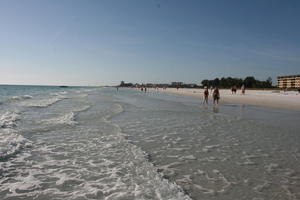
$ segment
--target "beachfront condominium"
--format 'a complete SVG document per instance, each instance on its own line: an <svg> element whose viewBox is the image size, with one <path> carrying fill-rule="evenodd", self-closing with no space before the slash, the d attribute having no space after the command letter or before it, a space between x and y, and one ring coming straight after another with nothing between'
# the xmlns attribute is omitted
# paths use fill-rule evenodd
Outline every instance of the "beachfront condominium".
<svg viewBox="0 0 300 200"><path fill-rule="evenodd" d="M300 88L300 75L291 75L287 76L281 76L277 77L278 83L278 87L281 88Z"/></svg>

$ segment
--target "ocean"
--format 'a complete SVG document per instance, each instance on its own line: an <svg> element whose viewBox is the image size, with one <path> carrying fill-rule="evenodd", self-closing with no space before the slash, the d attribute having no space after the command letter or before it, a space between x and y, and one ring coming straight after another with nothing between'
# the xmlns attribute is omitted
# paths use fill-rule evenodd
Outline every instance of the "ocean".
<svg viewBox="0 0 300 200"><path fill-rule="evenodd" d="M46 86L7 86L1 85L0 90L0 200L29 199L64 199L147 200L191 200L295 200L300 198L300 112L243 105L223 104L214 109L211 105L203 108L201 99L150 92L146 93L133 89L94 87L71 87L65 88Z"/></svg>

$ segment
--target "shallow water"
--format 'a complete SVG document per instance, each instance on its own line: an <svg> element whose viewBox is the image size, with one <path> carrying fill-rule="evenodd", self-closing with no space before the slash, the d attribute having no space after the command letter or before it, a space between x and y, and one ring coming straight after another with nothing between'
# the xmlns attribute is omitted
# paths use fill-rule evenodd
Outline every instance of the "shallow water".
<svg viewBox="0 0 300 200"><path fill-rule="evenodd" d="M124 94L118 96L119 100L125 111L112 120L119 125L124 133L128 135L128 139L148 153L149 159L168 180L176 182L193 199L296 199L300 199L300 176L299 172L300 160L300 153L299 149L300 137L299 133L300 127L299 123L300 113L294 112L257 107L235 105L229 104L221 105L215 109L211 107L202 108L198 99L153 93L147 95L139 93L130 95Z"/></svg>
<svg viewBox="0 0 300 200"><path fill-rule="evenodd" d="M300 159L299 112L295 112L237 105L220 105L218 109L202 108L199 99L154 93L142 93L136 90L121 89L117 92L109 88L87 88L29 87L6 88L1 97L0 138L0 199L180 199L250 199L254 200L269 199L300 199Z"/></svg>

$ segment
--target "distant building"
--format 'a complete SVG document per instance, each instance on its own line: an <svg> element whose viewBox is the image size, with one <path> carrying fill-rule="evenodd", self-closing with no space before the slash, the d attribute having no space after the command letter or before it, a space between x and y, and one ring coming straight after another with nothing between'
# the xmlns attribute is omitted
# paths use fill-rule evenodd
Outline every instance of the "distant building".
<svg viewBox="0 0 300 200"><path fill-rule="evenodd" d="M281 76L277 77L278 83L278 87L281 88L300 88L300 75L291 75L287 76Z"/></svg>

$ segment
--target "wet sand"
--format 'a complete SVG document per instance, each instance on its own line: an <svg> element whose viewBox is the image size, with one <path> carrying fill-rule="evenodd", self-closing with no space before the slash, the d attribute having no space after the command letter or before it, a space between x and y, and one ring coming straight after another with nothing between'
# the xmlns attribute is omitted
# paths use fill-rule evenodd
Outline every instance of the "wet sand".
<svg viewBox="0 0 300 200"><path fill-rule="evenodd" d="M282 91L264 90L246 90L245 96L241 94L241 90L238 90L236 94L232 94L230 89L220 89L220 98L221 96L220 103L226 103L243 104L248 105L263 106L275 108L286 109L291 110L300 111L300 93L293 91L286 92ZM203 102L203 89L193 89L181 88L177 90L176 88L167 88L166 90L160 89L158 91L161 92L165 93L181 95L190 96L194 96L200 98ZM209 90L210 94L209 95L209 99L212 100L212 95L211 97L212 92ZM153 89L148 90L151 91L157 91L157 90Z"/></svg>

